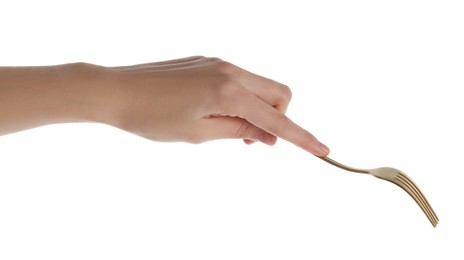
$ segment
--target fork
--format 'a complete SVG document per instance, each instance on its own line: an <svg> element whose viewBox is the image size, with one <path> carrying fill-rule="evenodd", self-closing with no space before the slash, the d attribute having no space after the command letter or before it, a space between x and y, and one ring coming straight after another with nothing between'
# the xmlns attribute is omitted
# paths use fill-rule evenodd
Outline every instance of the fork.
<svg viewBox="0 0 464 260"><path fill-rule="evenodd" d="M397 169L388 167L384 167L372 169L362 169L350 167L343 164L337 162L327 157L318 157L328 163L345 170L353 172L365 174L369 174L373 176L393 183L397 185L408 193L416 202L425 214L431 223L435 228L439 220L437 216L429 203L417 185L413 182L411 178L404 173Z"/></svg>

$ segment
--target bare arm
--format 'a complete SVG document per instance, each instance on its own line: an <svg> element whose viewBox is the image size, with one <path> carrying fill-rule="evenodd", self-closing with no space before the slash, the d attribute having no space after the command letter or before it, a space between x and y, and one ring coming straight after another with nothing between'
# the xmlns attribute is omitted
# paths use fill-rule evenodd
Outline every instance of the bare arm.
<svg viewBox="0 0 464 260"><path fill-rule="evenodd" d="M100 121L104 116L101 110L103 106L99 102L104 101L103 97L105 89L98 85L102 74L100 67L82 63L53 66L29 67L0 67L0 135L14 132L48 124L69 122L88 121Z"/></svg>
<svg viewBox="0 0 464 260"><path fill-rule="evenodd" d="M327 147L322 144L311 134L290 120L285 114L292 95L289 88L272 80L259 76L216 58L207 58L198 56L169 61L121 67L103 67L84 63L80 63L41 67L0 67L0 135L48 124L85 121L106 123L155 141L181 141L197 143L224 138L243 138L247 144L259 141L271 145L275 143L277 137L284 139L316 155L326 156L329 152Z"/></svg>

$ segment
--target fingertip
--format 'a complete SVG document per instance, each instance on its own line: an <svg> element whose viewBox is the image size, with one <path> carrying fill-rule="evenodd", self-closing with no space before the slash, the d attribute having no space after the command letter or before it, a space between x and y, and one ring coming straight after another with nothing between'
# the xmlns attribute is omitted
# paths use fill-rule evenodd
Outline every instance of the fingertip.
<svg viewBox="0 0 464 260"><path fill-rule="evenodd" d="M272 135L272 139L273 139L270 145L275 145L277 141L277 137L273 136Z"/></svg>
<svg viewBox="0 0 464 260"><path fill-rule="evenodd" d="M319 148L321 155L319 156L324 157L325 157L329 155L330 151L330 150L325 144L321 143L320 144L319 146L320 150Z"/></svg>
<svg viewBox="0 0 464 260"><path fill-rule="evenodd" d="M243 142L248 145L254 144L256 142L253 140L247 139L243 139Z"/></svg>

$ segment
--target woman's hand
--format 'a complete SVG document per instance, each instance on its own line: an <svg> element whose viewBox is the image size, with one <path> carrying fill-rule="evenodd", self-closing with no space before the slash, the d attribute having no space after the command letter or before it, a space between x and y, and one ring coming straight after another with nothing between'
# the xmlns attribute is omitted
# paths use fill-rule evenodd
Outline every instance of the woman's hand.
<svg viewBox="0 0 464 260"><path fill-rule="evenodd" d="M199 143L215 139L232 138L242 139L249 144L257 140L272 146L276 141L276 136L284 139L318 156L326 156L329 152L328 148L317 140L314 136L290 120L285 113L291 97L290 89L284 85L249 72L220 59L197 56L182 59L123 67L106 68L108 89L112 92L111 96L117 101L112 124L117 127L152 140L161 141L183 141L193 143Z"/></svg>
<svg viewBox="0 0 464 260"><path fill-rule="evenodd" d="M225 138L241 138L248 144L258 141L271 145L275 143L278 136L318 156L326 156L329 152L327 147L322 144L312 135L284 115L291 98L291 93L288 87L266 78L251 73L219 59L196 56L177 60L130 66L109 68L83 63L36 67L0 67L0 135L48 124L69 122L88 121L106 123L152 140L161 141L182 141L196 143Z"/></svg>

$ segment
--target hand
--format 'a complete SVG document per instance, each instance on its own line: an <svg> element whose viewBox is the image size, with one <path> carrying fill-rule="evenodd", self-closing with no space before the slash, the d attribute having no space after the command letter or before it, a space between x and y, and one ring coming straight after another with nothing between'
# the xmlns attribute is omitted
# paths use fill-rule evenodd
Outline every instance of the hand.
<svg viewBox="0 0 464 260"><path fill-rule="evenodd" d="M105 68L108 89L111 89L111 98L117 101L114 105L113 118L108 123L125 130L152 140L161 141L181 141L196 143L225 138L239 138L250 144L257 140L272 146L276 141L276 136L284 139L317 156L326 156L330 151L311 134L290 120L285 113L291 97L290 89L284 85L263 77L251 73L229 63L216 58L208 58L196 56L182 59L123 67Z"/></svg>
<svg viewBox="0 0 464 260"><path fill-rule="evenodd" d="M224 138L242 138L249 144L258 141L271 145L280 137L318 156L326 156L329 152L327 147L319 142L313 135L291 121L285 114L291 95L289 88L284 85L249 72L216 58L192 57L176 60L131 66L109 68L83 63L36 67L0 67L0 135L48 124L83 121L88 121L105 123L153 140L162 141L182 141L197 143Z"/></svg>

